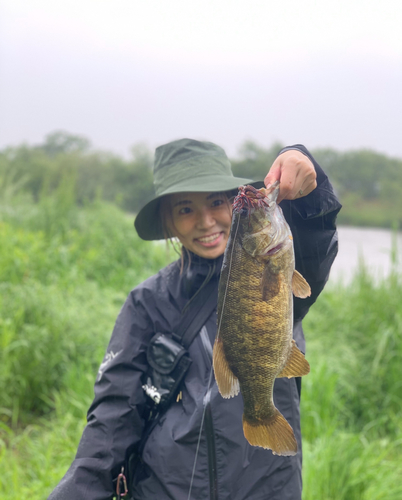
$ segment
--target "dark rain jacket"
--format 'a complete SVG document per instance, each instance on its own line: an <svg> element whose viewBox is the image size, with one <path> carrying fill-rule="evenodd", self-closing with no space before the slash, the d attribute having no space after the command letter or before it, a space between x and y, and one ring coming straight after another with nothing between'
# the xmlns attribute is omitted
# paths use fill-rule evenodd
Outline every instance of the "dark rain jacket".
<svg viewBox="0 0 402 500"><path fill-rule="evenodd" d="M243 401L241 395L228 400L221 398L214 380L208 391L212 362L212 348L217 328L215 310L189 348L192 363L182 386L182 400L173 404L162 417L146 441L142 456L143 462L137 470L133 498L137 500L187 500L195 458L197 454L191 499L203 500L301 500L301 440L298 390L295 379L276 379L274 391L275 404L295 431L299 449L294 457L274 456L271 451L249 445L244 436L242 426ZM158 332L168 334L176 330L180 320L181 311L207 275L210 266L215 266L214 278L217 286L222 257L213 261L193 256L190 266L181 273L179 262L174 262L134 289L129 295L119 314L104 360L101 365L95 386L95 398L88 412L88 420L74 462L60 483L50 496L49 500L108 500L114 495L112 479L116 476L124 459L127 448L140 441L144 425L145 394L142 388L142 378L147 369L146 352L150 339ZM294 201L283 201L281 205L294 237L296 267L311 286L312 296L306 299L294 299L294 337L301 350L305 351L302 320L326 283L338 247L335 220L340 205L326 176L320 167L314 162L317 174L317 188L307 196ZM297 145L291 148L301 150L313 160L305 148ZM202 431L198 454L196 450L201 425Z"/></svg>

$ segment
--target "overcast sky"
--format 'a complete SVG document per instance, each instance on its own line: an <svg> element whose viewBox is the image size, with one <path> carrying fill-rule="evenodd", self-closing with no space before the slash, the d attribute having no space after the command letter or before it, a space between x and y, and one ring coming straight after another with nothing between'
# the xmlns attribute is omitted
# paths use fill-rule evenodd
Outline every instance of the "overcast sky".
<svg viewBox="0 0 402 500"><path fill-rule="evenodd" d="M300 142L311 148L328 146L343 149L366 147L402 158L402 0L396 0L297 0L109 0L0 0L0 148L25 142L40 143L48 132L61 129L88 137L96 147L127 155L132 144L144 141L151 147L182 137L203 138L220 144L233 156L244 139L252 139L266 147L277 140L287 144Z"/></svg>

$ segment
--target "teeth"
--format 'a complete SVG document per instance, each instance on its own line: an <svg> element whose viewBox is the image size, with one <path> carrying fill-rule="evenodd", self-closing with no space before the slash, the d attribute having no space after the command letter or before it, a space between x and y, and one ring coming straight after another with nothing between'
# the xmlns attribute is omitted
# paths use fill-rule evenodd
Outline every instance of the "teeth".
<svg viewBox="0 0 402 500"><path fill-rule="evenodd" d="M219 234L209 236L200 238L197 239L201 242L205 242L206 243L211 242L218 238L219 236Z"/></svg>

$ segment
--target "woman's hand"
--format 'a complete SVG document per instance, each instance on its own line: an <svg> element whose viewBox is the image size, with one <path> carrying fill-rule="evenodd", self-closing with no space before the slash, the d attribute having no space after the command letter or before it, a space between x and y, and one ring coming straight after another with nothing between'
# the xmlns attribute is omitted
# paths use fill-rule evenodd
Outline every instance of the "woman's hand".
<svg viewBox="0 0 402 500"><path fill-rule="evenodd" d="M280 182L280 187L277 201L278 203L284 199L289 200L294 200L306 196L317 187L316 178L316 173L313 164L309 158L298 150L288 150L278 156L273 164L264 180L266 187L279 180Z"/></svg>

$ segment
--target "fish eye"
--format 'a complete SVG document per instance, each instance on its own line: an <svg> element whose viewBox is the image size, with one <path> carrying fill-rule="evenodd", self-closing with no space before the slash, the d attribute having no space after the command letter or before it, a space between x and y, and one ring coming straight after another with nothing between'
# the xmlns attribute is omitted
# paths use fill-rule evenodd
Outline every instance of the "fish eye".
<svg viewBox="0 0 402 500"><path fill-rule="evenodd" d="M242 208L239 212L241 216L247 216L249 215L249 211L248 208Z"/></svg>

